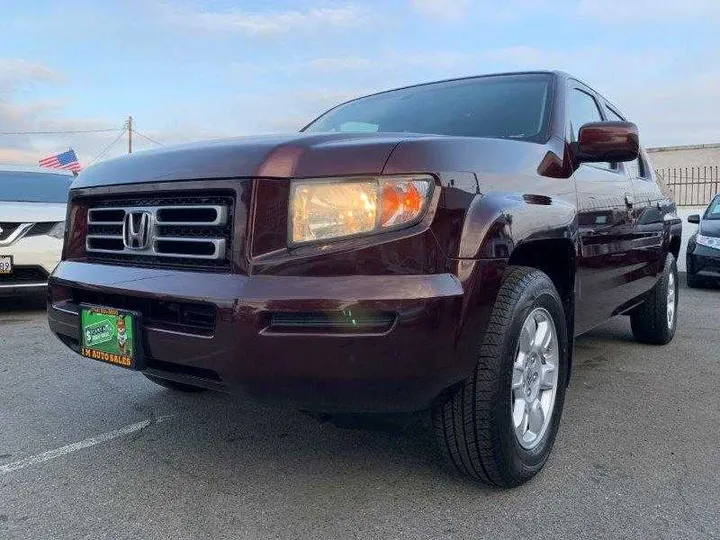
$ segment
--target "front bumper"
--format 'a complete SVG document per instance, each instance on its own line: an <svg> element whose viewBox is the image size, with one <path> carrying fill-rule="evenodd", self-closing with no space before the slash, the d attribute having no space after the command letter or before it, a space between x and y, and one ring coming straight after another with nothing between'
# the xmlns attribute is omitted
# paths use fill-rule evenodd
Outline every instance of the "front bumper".
<svg viewBox="0 0 720 540"><path fill-rule="evenodd" d="M283 402L297 408L320 412L389 412L418 410L427 406L444 389L468 376L474 366L457 353L458 324L462 314L463 288L453 274L326 277L297 277L225 274L137 268L62 261L50 279L48 315L51 330L65 343L76 351L79 344L78 302L92 298L109 307L148 306L170 302L180 304L209 306L214 313L214 327L197 332L191 327L182 330L145 316L142 331L145 372L183 382ZM307 314L347 313L359 326L303 325ZM377 314L392 314L392 321L387 327L363 326L363 320L377 321ZM286 320L295 316L299 324L276 328L273 323L277 314Z"/></svg>
<svg viewBox="0 0 720 540"><path fill-rule="evenodd" d="M15 271L9 275L0 275L0 297L17 296L40 293L46 291L48 277L60 260L63 241L44 235L42 236L23 238L13 245L0 248L0 256L9 255L13 257L13 264Z"/></svg>
<svg viewBox="0 0 720 540"><path fill-rule="evenodd" d="M687 257L687 267L688 273L701 277L720 279L720 250L695 244L688 250Z"/></svg>
<svg viewBox="0 0 720 540"><path fill-rule="evenodd" d="M15 297L35 295L43 294L47 288L47 282L43 281L34 281L29 283L0 283L0 298Z"/></svg>

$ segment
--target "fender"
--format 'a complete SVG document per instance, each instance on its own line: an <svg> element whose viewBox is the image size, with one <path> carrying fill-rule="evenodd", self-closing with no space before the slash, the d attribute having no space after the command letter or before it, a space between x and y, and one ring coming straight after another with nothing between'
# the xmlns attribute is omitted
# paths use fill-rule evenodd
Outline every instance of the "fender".
<svg viewBox="0 0 720 540"><path fill-rule="evenodd" d="M460 259L509 259L514 250L526 243L542 240L567 239L577 250L578 225L576 205L562 198L543 195L494 192L489 194L475 196L466 213L456 254L448 255Z"/></svg>
<svg viewBox="0 0 720 540"><path fill-rule="evenodd" d="M466 212L462 230L453 259L455 272L465 291L462 309L456 329L457 347L469 370L474 367L478 332L483 332L488 325L505 270L512 257L519 249L539 241L556 240L567 242L573 256L577 256L578 223L576 206L565 198L542 195L493 192L486 195L475 195ZM574 336L575 271L569 268L571 278L566 290L560 290L566 313L566 321L569 335ZM573 341L571 336L569 344L569 359L572 364Z"/></svg>
<svg viewBox="0 0 720 540"><path fill-rule="evenodd" d="M677 261L679 249L681 245L682 229L682 219L678 216L676 204L668 198L660 202L660 205L663 210L663 261L668 253L673 252ZM662 269L657 270L662 272Z"/></svg>

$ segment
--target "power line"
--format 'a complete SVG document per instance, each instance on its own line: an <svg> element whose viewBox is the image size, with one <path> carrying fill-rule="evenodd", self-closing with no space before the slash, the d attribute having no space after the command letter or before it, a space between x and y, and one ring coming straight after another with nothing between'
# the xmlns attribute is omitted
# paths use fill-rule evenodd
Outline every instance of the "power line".
<svg viewBox="0 0 720 540"><path fill-rule="evenodd" d="M109 128L107 129L100 129L78 130L62 130L40 131L16 131L0 132L0 135L27 135L50 134L78 134L93 133L114 132L118 131L118 128Z"/></svg>
<svg viewBox="0 0 720 540"><path fill-rule="evenodd" d="M151 137L137 131L133 127L132 117L128 117L128 119L121 128L108 128L96 129L74 130L39 130L17 131L0 131L0 135L48 135L71 134L108 133L119 132L112 142L103 149L88 165L94 164L106 155L127 132L129 136L129 145L128 149L131 154L132 150L132 135L135 134L150 142L163 147L163 143Z"/></svg>
<svg viewBox="0 0 720 540"><path fill-rule="evenodd" d="M128 129L123 129L117 137L99 154L95 158L89 165L93 164L106 155L109 150L116 144L125 133Z"/></svg>
<svg viewBox="0 0 720 540"><path fill-rule="evenodd" d="M133 133L149 141L159 145L160 146L164 146L164 144L154 139L139 132L135 130L132 130Z"/></svg>

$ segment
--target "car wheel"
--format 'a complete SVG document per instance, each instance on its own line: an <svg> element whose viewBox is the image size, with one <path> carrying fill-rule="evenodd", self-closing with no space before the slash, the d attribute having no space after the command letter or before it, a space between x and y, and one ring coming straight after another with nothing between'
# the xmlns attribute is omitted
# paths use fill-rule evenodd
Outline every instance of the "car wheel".
<svg viewBox="0 0 720 540"><path fill-rule="evenodd" d="M205 388L187 384L146 374L143 374L147 379L160 386L176 391L192 393L193 392L201 392L206 390Z"/></svg>
<svg viewBox="0 0 720 540"><path fill-rule="evenodd" d="M473 374L448 395L438 399L433 408L433 419L436 437L448 460L465 476L494 486L511 487L522 484L539 472L547 460L557 433L564 401L567 374L568 340L564 310L558 293L549 277L539 270L525 267L510 267L507 271L493 308L487 330L478 343L477 364Z"/></svg>
<svg viewBox="0 0 720 540"><path fill-rule="evenodd" d="M656 284L641 305L631 313L631 326L633 334L636 340L643 343L662 345L669 343L674 337L677 324L678 290L678 277L675 259L672 254L668 254L666 260L664 269Z"/></svg>
<svg viewBox="0 0 720 540"><path fill-rule="evenodd" d="M690 288L696 288L701 287L702 283L702 281L695 275L688 272L687 275L687 286Z"/></svg>

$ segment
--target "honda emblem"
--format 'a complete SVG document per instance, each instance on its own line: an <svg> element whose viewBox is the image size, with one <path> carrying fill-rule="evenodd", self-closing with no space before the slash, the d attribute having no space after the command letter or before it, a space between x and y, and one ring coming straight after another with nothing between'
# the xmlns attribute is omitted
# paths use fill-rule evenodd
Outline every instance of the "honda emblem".
<svg viewBox="0 0 720 540"><path fill-rule="evenodd" d="M125 216L123 223L123 241L125 248L133 250L146 250L150 243L152 234L152 223L153 217L151 213L147 211L130 211Z"/></svg>

